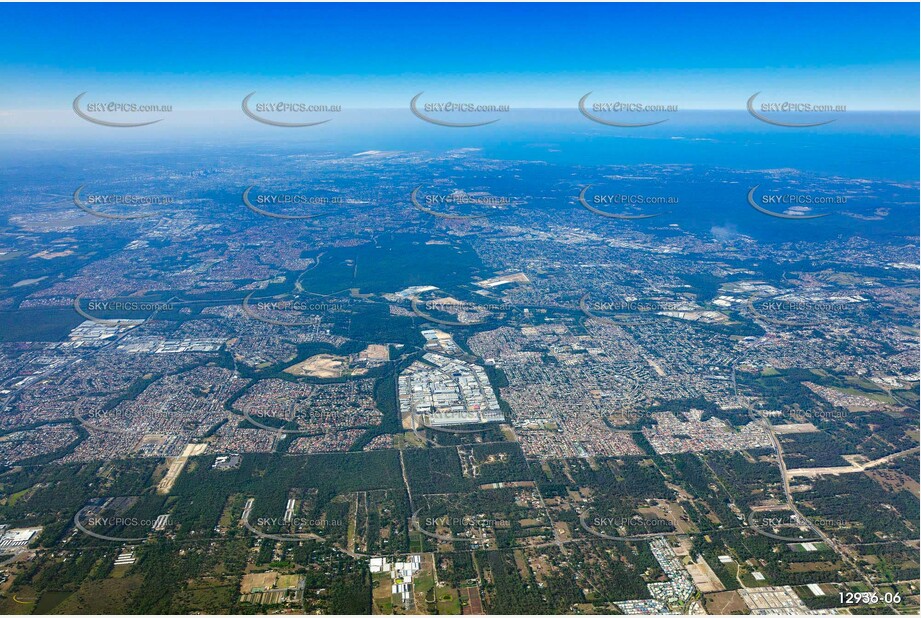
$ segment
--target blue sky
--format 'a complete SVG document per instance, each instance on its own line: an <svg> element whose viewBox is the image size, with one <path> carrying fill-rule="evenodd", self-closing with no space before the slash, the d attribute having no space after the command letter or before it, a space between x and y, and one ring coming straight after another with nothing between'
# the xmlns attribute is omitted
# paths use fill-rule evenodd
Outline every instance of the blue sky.
<svg viewBox="0 0 921 618"><path fill-rule="evenodd" d="M919 8L918 4L503 4L349 4L345 5L245 4L60 4L0 5L0 22L5 25L0 67L0 110L66 110L77 93L88 91L102 97L129 96L196 109L238 109L240 97L254 90L269 94L308 93L312 101L355 107L406 107L409 97L423 89L434 96L524 107L569 107L590 89L602 100L636 100L703 109L738 109L755 90L773 94L774 99L846 104L849 110L917 110L919 85Z"/></svg>

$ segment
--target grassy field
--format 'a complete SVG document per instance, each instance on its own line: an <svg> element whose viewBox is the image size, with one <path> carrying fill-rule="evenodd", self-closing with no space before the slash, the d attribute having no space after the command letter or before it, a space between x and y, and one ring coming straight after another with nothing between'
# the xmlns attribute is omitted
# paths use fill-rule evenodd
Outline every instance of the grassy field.
<svg viewBox="0 0 921 618"><path fill-rule="evenodd" d="M70 595L55 608L55 613L78 614L124 613L130 612L130 601L133 592L143 584L143 578L139 576L130 576L121 578L110 578L98 580L85 580L77 591Z"/></svg>
<svg viewBox="0 0 921 618"><path fill-rule="evenodd" d="M438 586L435 591L436 595L438 614L457 615L461 614L461 608L459 596L457 590L453 588Z"/></svg>

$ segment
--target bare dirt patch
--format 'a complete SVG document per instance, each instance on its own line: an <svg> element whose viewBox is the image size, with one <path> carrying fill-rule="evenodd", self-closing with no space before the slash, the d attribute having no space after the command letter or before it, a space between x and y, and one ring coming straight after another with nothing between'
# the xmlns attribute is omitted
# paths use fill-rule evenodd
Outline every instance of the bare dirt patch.
<svg viewBox="0 0 921 618"><path fill-rule="evenodd" d="M703 594L705 608L708 614L715 615L746 614L750 611L741 596L735 591L720 592Z"/></svg>
<svg viewBox="0 0 921 618"><path fill-rule="evenodd" d="M909 491L917 497L919 496L919 484L917 480L910 477L899 471L891 470L875 470L866 472L870 477L886 489L887 491L896 492L904 490Z"/></svg>
<svg viewBox="0 0 921 618"><path fill-rule="evenodd" d="M348 358L329 354L318 354L283 370L287 373L298 376L306 376L320 378L338 378L344 376L348 370Z"/></svg>

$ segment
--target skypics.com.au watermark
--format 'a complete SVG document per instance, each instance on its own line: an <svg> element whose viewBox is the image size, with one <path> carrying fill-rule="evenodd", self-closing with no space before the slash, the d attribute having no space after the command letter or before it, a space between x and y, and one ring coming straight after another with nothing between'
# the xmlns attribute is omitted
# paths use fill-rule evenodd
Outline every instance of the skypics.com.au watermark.
<svg viewBox="0 0 921 618"><path fill-rule="evenodd" d="M345 197L337 196L323 196L303 194L265 194L251 195L255 184L245 189L242 195L243 204L251 211L265 217L284 220L305 220L324 216L327 212L289 212L293 208L297 209L305 207L330 206L340 206L346 203ZM288 209L279 213L272 209L279 209Z"/></svg>
<svg viewBox="0 0 921 618"><path fill-rule="evenodd" d="M836 118L802 122L791 122L792 118L798 115L797 120L810 114L823 113L843 113L847 111L847 106L842 104L835 104L794 101L766 101L756 104L755 100L761 93L757 92L748 99L746 107L750 114L757 119L768 124L781 127L798 128L818 127L835 122ZM764 114L773 114L768 117Z"/></svg>
<svg viewBox="0 0 921 618"><path fill-rule="evenodd" d="M611 324L618 325L636 325L652 323L657 319L657 315L698 310L693 304L687 301L666 301L651 299L634 299L592 300L590 293L586 293L579 299L579 308L587 317Z"/></svg>
<svg viewBox="0 0 921 618"><path fill-rule="evenodd" d="M163 311L171 311L175 309L175 305L169 302L120 301L100 300L91 300L86 303L86 311L111 312L140 312L146 314Z"/></svg>
<svg viewBox="0 0 921 618"><path fill-rule="evenodd" d="M175 201L173 197L160 195L148 195L132 193L117 194L113 193L84 193L85 184L78 186L73 195L73 203L82 211L93 216L105 219L118 220L133 220L157 216L158 212L150 210L150 206L159 207L173 205ZM100 207L115 209L127 207L133 208L140 207L149 207L140 212L111 212L107 210L101 210Z"/></svg>
<svg viewBox="0 0 921 618"><path fill-rule="evenodd" d="M265 539L286 542L299 542L307 540L325 540L322 536L314 532L278 533L271 533L265 532L260 528L278 528L285 529L311 527L315 529L328 529L334 527L342 527L345 523L341 520L332 520L307 518L293 515L282 518L263 517L258 519L255 525L249 521L249 510L253 507L251 498L241 519L244 526L256 536Z"/></svg>
<svg viewBox="0 0 921 618"><path fill-rule="evenodd" d="M448 100L420 103L420 99L424 93L424 91L414 96L410 102L410 110L417 118L434 125L453 128L468 128L485 126L498 122L501 118L492 118L495 114L511 112L511 107L506 104L492 104L469 102L460 102ZM471 121L461 122L459 119L476 115Z"/></svg>
<svg viewBox="0 0 921 618"><path fill-rule="evenodd" d="M808 522L804 519L795 514L785 516L768 516L760 517L756 516L750 519L750 524L754 526L775 528L786 527L801 527L806 526L810 523L821 528L828 529L836 528L841 529L850 526L849 522L839 518L824 518L820 517L812 519Z"/></svg>
<svg viewBox="0 0 921 618"><path fill-rule="evenodd" d="M616 102L611 103L596 103L592 104L592 112L620 112L635 113L658 112L678 112L678 105L648 105L640 103Z"/></svg>
<svg viewBox="0 0 921 618"><path fill-rule="evenodd" d="M306 302L301 300L293 300L287 301L283 300L281 301L259 301L255 303L250 303L249 306L262 311L299 311L303 312L312 311L326 312L339 311L344 311L349 306L345 303Z"/></svg>
<svg viewBox="0 0 921 618"><path fill-rule="evenodd" d="M87 526L99 527L97 526L110 527L118 526L135 527L145 527L150 528L155 524L156 520L121 517L105 517L97 515L90 515L82 521Z"/></svg>
<svg viewBox="0 0 921 618"><path fill-rule="evenodd" d="M608 126L623 128L633 128L653 126L667 122L668 118L663 118L646 121L634 122L627 122L627 117L617 117L616 114L642 114L653 113L657 114L674 113L678 111L678 106L674 104L648 103L629 101L596 102L589 106L587 101L592 92L590 91L581 98L578 103L578 108L582 115L594 122Z"/></svg>
<svg viewBox="0 0 921 618"><path fill-rule="evenodd" d="M79 411L75 413L75 417L85 428L104 433L119 434L137 437L145 434L165 431L168 426L172 425L176 432L180 432L179 426L184 423L176 415L164 410L151 411L145 415L138 415L121 406L108 410L99 410L87 413ZM187 419L186 426L195 420Z"/></svg>
<svg viewBox="0 0 921 618"><path fill-rule="evenodd" d="M763 194L756 198L755 194L761 185L756 185L749 190L747 197L748 204L760 213L776 218L788 220L810 220L822 218L834 213L828 212L812 213L813 207L818 206L825 208L846 205L849 197L841 195L823 195L802 192L778 194Z"/></svg>
<svg viewBox="0 0 921 618"><path fill-rule="evenodd" d="M262 517L256 519L256 525L265 528L288 526L296 528L303 528L322 529L336 527L342 527L344 523L343 520L321 518L317 519L296 516L288 518Z"/></svg>
<svg viewBox="0 0 921 618"><path fill-rule="evenodd" d="M758 533L769 538L789 542L813 542L821 540L820 530L826 530L845 529L851 526L850 522L837 518L818 517L810 520L795 513L784 515L773 515L754 512L747 517L747 522L752 529ZM788 529L796 529L801 532L801 536L793 536L781 533ZM808 536L809 532L815 536Z"/></svg>
<svg viewBox="0 0 921 618"><path fill-rule="evenodd" d="M839 408L828 410L815 410L811 412L811 415L816 418L826 421L837 420L843 420L847 418L848 414L846 410Z"/></svg>
<svg viewBox="0 0 921 618"><path fill-rule="evenodd" d="M430 322L451 326L476 326L486 322L480 317L497 312L506 312L511 310L515 307L510 304L479 304L466 301L444 300L421 301L414 296L411 300L411 307L414 314ZM450 320L438 317L430 313L431 311L458 316L473 315L477 318L470 321Z"/></svg>
<svg viewBox="0 0 921 618"><path fill-rule="evenodd" d="M450 312L455 311L507 311L512 309L513 305L504 303L500 304L479 304L462 301L455 302L441 301L426 301L424 306L426 310L431 311Z"/></svg>
<svg viewBox="0 0 921 618"><path fill-rule="evenodd" d="M490 529L511 527L511 522L507 520L484 518L469 516L450 516L430 517L425 519L424 524L418 519L418 510L411 516L411 525L414 530L433 539L444 542L475 542L477 535L467 536L455 536L447 534L442 534L428 530L427 528L446 528L450 529L463 528L470 534L470 529L479 529L483 535L486 530Z"/></svg>
<svg viewBox="0 0 921 618"><path fill-rule="evenodd" d="M510 204L511 200L505 197L487 196L472 196L465 193L456 193L448 195L429 195L425 196L425 201L427 205L483 205L491 207L496 207Z"/></svg>
<svg viewBox="0 0 921 618"><path fill-rule="evenodd" d="M250 93L242 100L241 107L244 114L248 117L260 123L271 126L286 128L298 128L316 126L330 122L333 118L295 122L283 119L306 114L325 114L338 113L342 112L342 106L337 104L315 104L298 101L289 101L281 100L269 102L251 102L256 93L255 91Z"/></svg>
<svg viewBox="0 0 921 618"><path fill-rule="evenodd" d="M673 527L673 522L665 519L648 519L637 516L629 517L620 516L622 517L595 517L592 521L593 526L601 528L628 528L635 527L645 529L651 529L667 527Z"/></svg>
<svg viewBox="0 0 921 618"><path fill-rule="evenodd" d="M511 520L480 518L469 516L456 517L442 516L433 518L431 517L425 519L423 525L430 528L447 527L447 528L466 527L489 528L507 528L511 527Z"/></svg>
<svg viewBox="0 0 921 618"><path fill-rule="evenodd" d="M157 204L155 205L173 204L173 198L165 196L150 196L134 194L88 194L85 198L85 203L89 205L130 205L132 206Z"/></svg>
<svg viewBox="0 0 921 618"><path fill-rule="evenodd" d="M95 299L88 300L81 296L74 298L73 307L76 313L85 319L104 326L118 327L146 322L158 314L177 310L179 308L170 300L162 301ZM110 314L118 314L117 318Z"/></svg>
<svg viewBox="0 0 921 618"><path fill-rule="evenodd" d="M77 116L91 123L102 126L118 128L127 128L147 126L161 122L164 118L130 121L125 120L141 113L149 118L153 114L159 115L173 111L173 105L140 103L131 101L105 100L92 101L84 103L82 99L87 93L83 92L73 100L72 108Z"/></svg>
<svg viewBox="0 0 921 618"><path fill-rule="evenodd" d="M295 327L315 326L322 322L323 314L331 314L348 310L349 305L345 302L329 302L315 299L305 300L295 295L286 294L260 299L254 299L255 291L247 295L242 302L243 312L252 319L276 326Z"/></svg>
<svg viewBox="0 0 921 618"><path fill-rule="evenodd" d="M750 311L755 318L771 323L795 327L809 327L842 319L848 315L857 311L867 300L863 297L855 295L847 298L814 299L808 298L784 298L762 299L750 298L747 304Z"/></svg>
<svg viewBox="0 0 921 618"><path fill-rule="evenodd" d="M654 301L656 300L638 300L634 301L622 300L617 301L593 302L589 303L593 311L606 312L636 313L666 311L678 311L687 310L688 303L684 302Z"/></svg>
<svg viewBox="0 0 921 618"><path fill-rule="evenodd" d="M154 519L146 519L116 515L112 516L102 516L99 507L84 507L75 514L73 521L75 528L84 534L97 539L116 542L141 542L146 540L151 533L163 531L170 525L170 518L168 514L161 515ZM99 527L114 534L107 534L97 531Z"/></svg>
<svg viewBox="0 0 921 618"><path fill-rule="evenodd" d="M455 189L449 193L435 193L420 195L422 188L421 184L410 193L410 201L417 210L435 217L452 220L464 220L479 219L500 214L506 211L512 204L512 198L479 193L469 193ZM464 212L453 210L461 208Z"/></svg>
<svg viewBox="0 0 921 618"><path fill-rule="evenodd" d="M809 206L814 205L825 205L829 204L836 205L842 205L847 203L847 196L820 196L792 194L786 195L763 195L760 201L764 204L773 204Z"/></svg>
<svg viewBox="0 0 921 618"><path fill-rule="evenodd" d="M802 313L819 311L824 312L844 312L849 305L846 303L830 301L800 301L778 300L769 300L759 304L759 309L763 311Z"/></svg>
<svg viewBox="0 0 921 618"><path fill-rule="evenodd" d="M594 185L587 185L579 193L578 200L582 207L596 215L608 218L624 220L639 220L657 217L665 213L660 211L640 214L616 213L606 209L612 207L632 207L647 206L659 207L669 205L677 205L680 201L677 196L656 196L633 193L613 193L605 194L599 193L588 196L589 191Z"/></svg>
<svg viewBox="0 0 921 618"><path fill-rule="evenodd" d="M637 515L630 517L606 517L596 516L590 520L587 512L583 512L579 518L580 525L587 533L603 539L623 541L645 540L653 536L672 536L678 534L674 530L674 523L664 519L646 519ZM609 534L598 529L616 530L617 534Z"/></svg>
<svg viewBox="0 0 921 618"><path fill-rule="evenodd" d="M262 205L316 205L339 204L345 203L344 198L338 197L308 196L306 195L261 195L256 198L256 203Z"/></svg>

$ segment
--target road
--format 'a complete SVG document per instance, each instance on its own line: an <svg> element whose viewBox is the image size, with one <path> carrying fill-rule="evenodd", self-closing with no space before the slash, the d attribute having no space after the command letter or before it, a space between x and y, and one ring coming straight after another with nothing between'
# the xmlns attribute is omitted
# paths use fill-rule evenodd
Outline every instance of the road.
<svg viewBox="0 0 921 618"><path fill-rule="evenodd" d="M845 474L861 472L883 465L900 458L918 452L921 446L891 454L881 458L860 464L854 464L847 466L791 469L787 471L788 478L799 477L814 477L831 474Z"/></svg>
<svg viewBox="0 0 921 618"><path fill-rule="evenodd" d="M763 424L769 433L775 448L787 505L790 510L831 549L840 556L843 562L861 577L871 590L879 594L877 586L866 574L836 542L802 514L796 505L791 492L789 478L781 443L769 420L755 410L751 403L746 400L744 404L752 420ZM739 398L736 376L736 364L740 359L736 359L732 365L732 383L735 396ZM895 607L890 604L886 604L893 614L897 613Z"/></svg>

